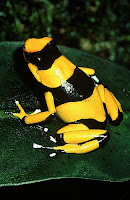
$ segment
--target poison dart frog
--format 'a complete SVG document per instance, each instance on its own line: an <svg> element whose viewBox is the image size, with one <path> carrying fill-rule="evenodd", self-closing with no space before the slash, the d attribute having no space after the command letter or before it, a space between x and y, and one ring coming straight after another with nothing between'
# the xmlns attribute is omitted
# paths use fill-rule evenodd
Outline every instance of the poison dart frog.
<svg viewBox="0 0 130 200"><path fill-rule="evenodd" d="M104 146L110 138L109 132L105 129L108 117L108 116L113 125L119 125L123 119L123 111L121 105L112 92L111 92L101 84L98 78L96 77L94 69L82 67L78 67L65 57L58 49L53 39L49 37L45 37L39 39L33 38L27 39L25 43L23 48L23 52L25 60L28 64L30 70L38 82L40 82L44 87L45 91L44 95L46 102L48 110L43 112L36 111L30 115L26 114L24 110L17 100L16 103L20 111L19 113L13 113L13 115L19 118L25 122L25 124L31 124L40 123L41 121L45 121L52 116L53 117L58 116L64 123L65 121L66 125L57 131L55 139L57 143L57 146L51 147L43 147L52 149L55 151L59 151L69 153L73 153L80 154L87 153Z"/></svg>

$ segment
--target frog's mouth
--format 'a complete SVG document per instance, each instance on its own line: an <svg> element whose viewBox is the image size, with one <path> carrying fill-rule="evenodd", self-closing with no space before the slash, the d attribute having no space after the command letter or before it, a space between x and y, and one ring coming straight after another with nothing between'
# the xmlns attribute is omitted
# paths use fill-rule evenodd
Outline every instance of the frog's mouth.
<svg viewBox="0 0 130 200"><path fill-rule="evenodd" d="M27 63L30 63L31 61L31 57L30 53L29 53L25 51L23 51L24 58Z"/></svg>
<svg viewBox="0 0 130 200"><path fill-rule="evenodd" d="M45 70L50 68L56 59L60 57L62 55L53 41L50 42L40 51L35 52L31 53L27 52L25 47L23 47L23 51L24 57L27 63L31 63L35 65L39 70Z"/></svg>

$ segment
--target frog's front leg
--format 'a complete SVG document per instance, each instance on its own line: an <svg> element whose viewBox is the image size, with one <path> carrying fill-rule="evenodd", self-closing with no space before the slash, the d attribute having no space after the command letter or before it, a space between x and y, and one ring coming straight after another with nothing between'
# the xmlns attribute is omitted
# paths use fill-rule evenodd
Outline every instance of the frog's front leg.
<svg viewBox="0 0 130 200"><path fill-rule="evenodd" d="M26 124L31 124L38 123L42 121L44 121L56 112L54 102L54 100L51 92L46 92L45 95L45 99L47 104L48 110L48 111L43 112L39 112L39 110L38 109L33 112L33 113L29 115L25 113L24 109L22 107L19 103L18 100L16 103L20 111L20 113L13 113L13 115L21 119L22 121L23 119Z"/></svg>
<svg viewBox="0 0 130 200"><path fill-rule="evenodd" d="M100 84L98 83L100 82L95 73L95 70L91 68L81 67L78 68L81 69L85 74L89 76L94 80L96 84Z"/></svg>

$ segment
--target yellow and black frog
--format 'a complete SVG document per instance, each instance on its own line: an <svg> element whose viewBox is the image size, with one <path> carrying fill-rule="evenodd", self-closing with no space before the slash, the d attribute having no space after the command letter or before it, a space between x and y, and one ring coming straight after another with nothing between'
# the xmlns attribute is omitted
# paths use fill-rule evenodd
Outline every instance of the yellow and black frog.
<svg viewBox="0 0 130 200"><path fill-rule="evenodd" d="M41 122L47 120L51 116L58 116L61 120L67 124L67 125L57 131L56 136L56 140L59 146L54 146L49 149L58 150L68 153L74 153L81 154L89 152L101 147L105 145L110 137L109 132L105 129L106 125L107 117L108 115L110 120L114 125L119 125L123 118L123 112L121 106L119 102L113 94L106 88L102 85L96 76L94 70L90 68L78 67L76 66L62 54L58 49L52 38L48 37L45 37L40 39L32 38L27 40L23 48L24 57L27 63L30 70L36 79L44 86L45 92L44 94L48 110L44 112L40 112L37 109L33 114L27 115L17 100L16 103L21 113L13 113L13 115L21 119L27 124L33 124ZM43 148L49 148L48 146ZM33 146L37 147L36 144Z"/></svg>

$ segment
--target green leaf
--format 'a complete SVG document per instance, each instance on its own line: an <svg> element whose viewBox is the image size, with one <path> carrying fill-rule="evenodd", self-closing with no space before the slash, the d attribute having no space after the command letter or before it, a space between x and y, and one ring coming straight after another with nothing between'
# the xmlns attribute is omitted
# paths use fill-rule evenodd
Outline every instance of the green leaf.
<svg viewBox="0 0 130 200"><path fill-rule="evenodd" d="M126 69L109 61L93 55L74 49L62 46L59 47L60 51L74 63L78 66L83 66L93 68L95 69L97 75L104 85L110 89L121 102L124 112L124 119L120 126L115 127L110 125L108 121L107 128L112 136L106 146L90 153L81 155L61 153L52 158L48 156L53 151L40 149L34 149L32 146L34 142L46 146L53 146L53 144L46 135L42 134L38 128L31 126L24 125L16 118L10 115L5 114L4 111L8 110L13 112L17 111L14 100L18 99L26 111L33 111L37 108L40 108L39 100L42 90L37 83L29 71L24 61L21 48L23 44L22 42L2 42L0 45L0 94L0 170L0 182L1 186L6 185L14 185L37 182L49 179L69 177L79 177L88 179L92 179L112 181L125 181L130 179L130 140L129 127L130 129L129 120L130 115L129 110L130 110L129 91L130 91L129 82L130 72ZM48 135L54 136L57 130L63 126L64 124L56 119L53 119L46 124L42 123L41 125L49 129ZM45 109L45 103L43 99L42 108Z"/></svg>

